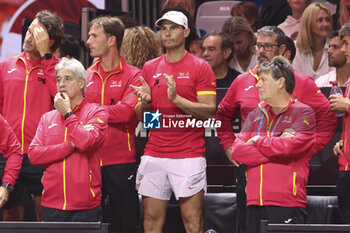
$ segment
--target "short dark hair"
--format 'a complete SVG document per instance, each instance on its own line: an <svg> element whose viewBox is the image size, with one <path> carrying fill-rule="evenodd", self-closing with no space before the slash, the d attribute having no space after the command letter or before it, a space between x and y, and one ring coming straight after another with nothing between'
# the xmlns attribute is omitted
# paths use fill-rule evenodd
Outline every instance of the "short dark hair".
<svg viewBox="0 0 350 233"><path fill-rule="evenodd" d="M255 19L255 23L252 25L252 29L255 31L257 31L262 25L262 20L260 15L258 6L253 2L249 1L245 1L241 2L232 7L231 11L231 15L234 16L234 11L237 10L242 12L247 20Z"/></svg>
<svg viewBox="0 0 350 233"><path fill-rule="evenodd" d="M78 60L80 59L80 51L81 45L78 39L72 35L68 34L66 34L65 38L62 43L59 49L61 56L62 57L69 55L69 56Z"/></svg>
<svg viewBox="0 0 350 233"><path fill-rule="evenodd" d="M124 35L125 27L122 21L122 20L117 17L105 16L101 16L92 20L89 25L89 28L94 25L94 26L98 26L98 25L102 26L107 37L114 36L116 37L116 45L118 50L120 50Z"/></svg>
<svg viewBox="0 0 350 233"><path fill-rule="evenodd" d="M37 13L35 17L39 22L41 24L45 27L48 33L50 39L54 40L54 42L51 46L50 48L51 52L54 52L61 44L64 37L64 27L62 19L55 13L52 13L46 10L42 10Z"/></svg>
<svg viewBox="0 0 350 233"><path fill-rule="evenodd" d="M282 56L275 56L271 61L265 62L259 65L258 70L257 69L258 74L265 72L271 74L274 80L278 80L283 77L285 78L285 90L290 94L292 94L295 86L295 79L294 72L293 68L291 64L287 59Z"/></svg>
<svg viewBox="0 0 350 233"><path fill-rule="evenodd" d="M228 61L230 61L232 59L234 51L233 46L233 44L231 40L230 41L230 37L227 33L223 32L220 32L215 31L208 33L204 38L204 40L210 36L217 36L221 37L221 43L220 48L222 51L228 48L231 49L231 53L229 57L225 60Z"/></svg>
<svg viewBox="0 0 350 233"><path fill-rule="evenodd" d="M339 32L340 31L336 30L332 32L329 36L330 39L334 39L332 38L337 37L339 36Z"/></svg>
<svg viewBox="0 0 350 233"><path fill-rule="evenodd" d="M196 44L202 49L203 49L203 45L204 39L203 37L198 38L200 37L197 38L192 41L191 40L191 44Z"/></svg>
<svg viewBox="0 0 350 233"><path fill-rule="evenodd" d="M285 44L286 48L285 52L286 51L289 50L291 53L290 57L290 61L293 62L294 59L296 54L296 47L294 42L290 37L286 36L285 35L285 40L283 44Z"/></svg>
<svg viewBox="0 0 350 233"><path fill-rule="evenodd" d="M125 14L126 15L121 15L117 17L123 22L123 23L125 27L125 29L130 28L136 27L140 25L139 24L136 19L130 16Z"/></svg>
<svg viewBox="0 0 350 233"><path fill-rule="evenodd" d="M277 46L281 46L283 43L285 39L285 34L281 29L276 26L264 26L257 31L258 35L270 36L277 35L276 42L279 45Z"/></svg>

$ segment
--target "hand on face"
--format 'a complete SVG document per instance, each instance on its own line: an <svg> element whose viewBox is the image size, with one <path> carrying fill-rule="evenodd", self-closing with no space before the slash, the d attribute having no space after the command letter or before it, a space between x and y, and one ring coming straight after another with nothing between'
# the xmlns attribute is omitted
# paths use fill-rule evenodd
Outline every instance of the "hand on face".
<svg viewBox="0 0 350 233"><path fill-rule="evenodd" d="M38 25L39 26L34 27L33 31L34 37L36 44L36 48L38 52L39 52L41 56L45 55L46 53L50 53L50 41L49 36L46 29L42 26Z"/></svg>
<svg viewBox="0 0 350 233"><path fill-rule="evenodd" d="M57 93L54 99L54 106L63 116L69 112L71 111L70 102L70 100L67 94L65 93Z"/></svg>

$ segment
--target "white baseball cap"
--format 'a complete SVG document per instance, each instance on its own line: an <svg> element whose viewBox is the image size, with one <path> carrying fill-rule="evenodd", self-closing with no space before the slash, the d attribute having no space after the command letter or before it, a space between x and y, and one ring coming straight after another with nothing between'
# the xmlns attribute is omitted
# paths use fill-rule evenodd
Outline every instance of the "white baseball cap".
<svg viewBox="0 0 350 233"><path fill-rule="evenodd" d="M170 11L166 13L163 16L155 22L155 24L157 27L161 27L160 22L163 20L168 20L183 27L188 28L188 20L186 16L181 12L177 11Z"/></svg>

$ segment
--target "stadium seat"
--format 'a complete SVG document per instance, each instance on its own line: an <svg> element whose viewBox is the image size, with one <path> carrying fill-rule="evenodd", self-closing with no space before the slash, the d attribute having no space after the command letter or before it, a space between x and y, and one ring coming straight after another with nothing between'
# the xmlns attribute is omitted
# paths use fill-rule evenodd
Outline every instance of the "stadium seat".
<svg viewBox="0 0 350 233"><path fill-rule="evenodd" d="M196 25L197 29L205 30L206 32L217 31L221 31L222 25L224 24L225 20L231 16L231 10L233 6L241 2L242 1L211 1L209 2L205 2L199 6L198 10L197 8Z"/></svg>

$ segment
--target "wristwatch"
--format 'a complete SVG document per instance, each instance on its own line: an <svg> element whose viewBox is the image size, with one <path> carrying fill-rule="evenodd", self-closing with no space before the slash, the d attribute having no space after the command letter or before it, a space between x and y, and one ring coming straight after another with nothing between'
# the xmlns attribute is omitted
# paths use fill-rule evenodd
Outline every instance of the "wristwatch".
<svg viewBox="0 0 350 233"><path fill-rule="evenodd" d="M65 120L72 115L73 115L73 112L71 111L67 113L64 115L64 118Z"/></svg>
<svg viewBox="0 0 350 233"><path fill-rule="evenodd" d="M9 192L13 191L13 187L10 183L4 182L1 184L1 186L6 188Z"/></svg>

